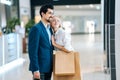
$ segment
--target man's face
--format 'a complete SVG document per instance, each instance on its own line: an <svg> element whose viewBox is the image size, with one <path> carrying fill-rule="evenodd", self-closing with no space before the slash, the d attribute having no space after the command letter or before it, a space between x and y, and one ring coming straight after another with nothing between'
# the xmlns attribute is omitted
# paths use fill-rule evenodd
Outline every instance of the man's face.
<svg viewBox="0 0 120 80"><path fill-rule="evenodd" d="M51 22L50 21L53 16L53 10L52 9L48 9L46 13L43 13L43 17L45 21L46 20L47 22Z"/></svg>

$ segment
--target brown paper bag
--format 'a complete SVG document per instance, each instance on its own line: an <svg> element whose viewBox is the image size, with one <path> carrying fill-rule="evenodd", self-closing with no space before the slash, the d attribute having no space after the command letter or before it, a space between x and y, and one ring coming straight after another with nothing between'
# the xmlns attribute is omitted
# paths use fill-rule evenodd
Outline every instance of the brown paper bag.
<svg viewBox="0 0 120 80"><path fill-rule="evenodd" d="M79 53L78 52L74 52L75 62L75 74L74 75L70 75L58 76L55 74L55 63L54 65L55 61L55 56L54 54L53 61L53 80L81 80L80 67L80 65L79 60L80 62L79 57Z"/></svg>
<svg viewBox="0 0 120 80"><path fill-rule="evenodd" d="M72 53L66 53L62 51L56 51L55 54L55 75L59 76L64 75L74 75L75 73L75 62L74 59L75 61L74 57L74 53L70 52Z"/></svg>

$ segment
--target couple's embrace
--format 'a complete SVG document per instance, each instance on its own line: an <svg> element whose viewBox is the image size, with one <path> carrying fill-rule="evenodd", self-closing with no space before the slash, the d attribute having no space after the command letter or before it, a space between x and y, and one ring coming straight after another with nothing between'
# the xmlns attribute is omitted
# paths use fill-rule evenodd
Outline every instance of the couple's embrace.
<svg viewBox="0 0 120 80"><path fill-rule="evenodd" d="M28 49L29 57L30 61L29 70L32 71L33 77L34 79L47 80L51 80L51 78L53 67L53 50L61 50L69 53L69 52L73 50L71 46L71 39L67 36L71 34L67 34L64 29L63 29L61 25L61 21L59 17L53 15L54 11L53 10L53 5L47 4L48 5L44 5L40 8L40 12L39 12L41 17L41 21L33 26L30 31L28 41Z"/></svg>

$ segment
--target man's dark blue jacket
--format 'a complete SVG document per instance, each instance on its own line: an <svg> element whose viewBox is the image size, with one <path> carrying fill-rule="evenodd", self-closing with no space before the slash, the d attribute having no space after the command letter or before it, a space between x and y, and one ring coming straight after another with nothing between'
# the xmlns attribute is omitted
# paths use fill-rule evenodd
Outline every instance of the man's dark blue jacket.
<svg viewBox="0 0 120 80"><path fill-rule="evenodd" d="M53 61L53 47L50 43L48 35L45 27L41 21L40 22L32 27L29 34L28 43L28 49L29 57L30 61L29 70L33 72L39 70L41 72L47 73L52 71ZM52 35L52 31L51 29L51 33Z"/></svg>

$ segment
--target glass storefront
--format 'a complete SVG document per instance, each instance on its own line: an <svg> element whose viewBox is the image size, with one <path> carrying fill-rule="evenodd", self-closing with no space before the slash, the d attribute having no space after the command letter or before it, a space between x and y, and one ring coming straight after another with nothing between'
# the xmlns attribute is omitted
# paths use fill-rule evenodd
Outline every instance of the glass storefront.
<svg viewBox="0 0 120 80"><path fill-rule="evenodd" d="M12 25L15 29L14 23L15 25L16 23L17 22L13 20L18 19L19 19L19 0L8 0L10 1L6 0L8 1L4 0L1 0L0 3L0 67L5 65L6 64L18 59L22 56L20 56L22 53L22 39L21 35L15 33L11 31L9 31L11 28Z"/></svg>

